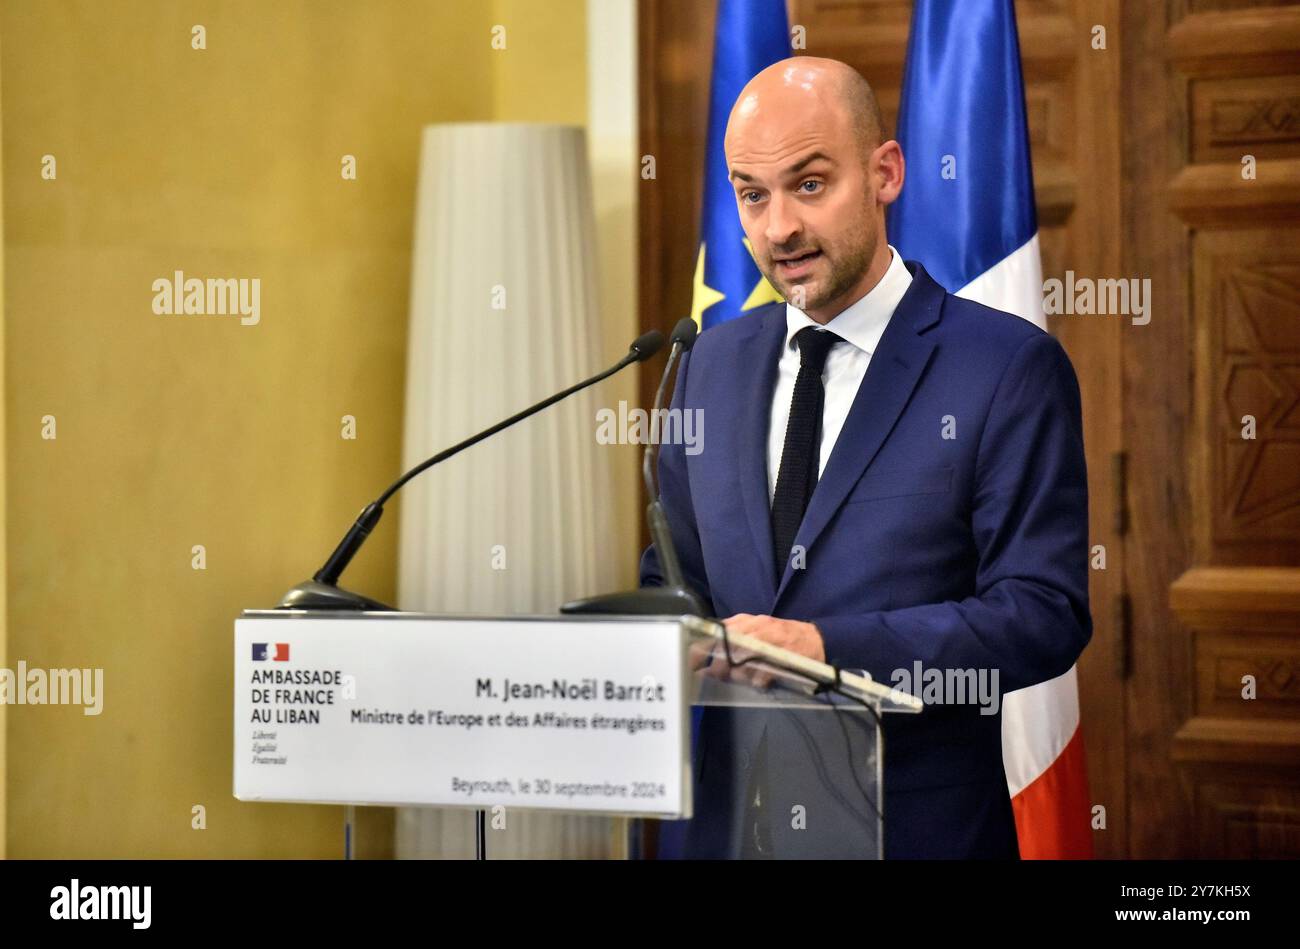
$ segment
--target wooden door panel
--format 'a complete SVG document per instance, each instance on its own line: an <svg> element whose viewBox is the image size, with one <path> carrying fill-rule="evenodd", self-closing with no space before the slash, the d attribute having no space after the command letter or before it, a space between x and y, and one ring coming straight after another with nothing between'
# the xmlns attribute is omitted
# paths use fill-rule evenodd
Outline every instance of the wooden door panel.
<svg viewBox="0 0 1300 949"><path fill-rule="evenodd" d="M1187 691L1165 694L1159 724L1175 726L1166 747L1184 793L1178 813L1191 821L1185 853L1223 857L1300 856L1300 199L1300 5L1197 2L1168 9L1168 20L1142 24L1148 42L1160 51L1171 96L1166 105L1147 107L1147 123L1165 122L1164 157L1169 173L1167 208L1147 192L1134 195L1133 216L1167 216L1156 228L1182 234L1165 246L1161 265L1170 278L1191 289L1190 301L1172 315L1184 324L1179 332L1181 378L1163 378L1179 392L1170 402L1134 403L1132 441L1159 425L1184 424L1187 452L1160 458L1185 485L1189 516L1166 529L1150 524L1151 544L1165 551L1172 570L1142 587L1168 653L1185 655ZM1167 622L1159 607L1159 583L1166 583ZM1144 822L1166 816L1139 803ZM1141 725L1132 721L1132 741L1142 738Z"/></svg>

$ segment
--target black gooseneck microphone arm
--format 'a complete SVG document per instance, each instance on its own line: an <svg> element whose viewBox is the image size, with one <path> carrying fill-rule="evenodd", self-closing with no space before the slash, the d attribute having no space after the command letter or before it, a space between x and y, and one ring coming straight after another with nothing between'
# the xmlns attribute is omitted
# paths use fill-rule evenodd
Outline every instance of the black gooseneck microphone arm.
<svg viewBox="0 0 1300 949"><path fill-rule="evenodd" d="M658 438L651 438L643 455L642 473L648 495L647 518L649 530L665 583L660 586L597 596L567 603L560 609L563 614L685 615L706 616L708 611L702 600L686 583L659 494L654 474L658 451ZM652 419L658 419L663 406L669 378L678 355L690 349L698 333L698 326L688 317L679 321L670 335L671 347L655 398Z"/></svg>
<svg viewBox="0 0 1300 949"><path fill-rule="evenodd" d="M282 609L369 610L391 611L392 607L337 586L338 580L382 516L384 504L412 478L479 442L616 373L632 363L642 361L653 355L663 346L663 333L653 330L635 339L625 356L613 366L555 394L423 461L394 481L376 500L365 507L323 566L309 581L299 584L286 593L276 608Z"/></svg>
<svg viewBox="0 0 1300 949"><path fill-rule="evenodd" d="M661 566L666 587L675 590L688 590L663 508L655 474L659 451L659 439L652 439L643 455L643 478L650 501L647 507L648 526ZM667 383L678 355L689 349L694 342L698 329L694 321L688 317L678 322L670 338L672 344L654 402L654 419L658 417L666 397Z"/></svg>

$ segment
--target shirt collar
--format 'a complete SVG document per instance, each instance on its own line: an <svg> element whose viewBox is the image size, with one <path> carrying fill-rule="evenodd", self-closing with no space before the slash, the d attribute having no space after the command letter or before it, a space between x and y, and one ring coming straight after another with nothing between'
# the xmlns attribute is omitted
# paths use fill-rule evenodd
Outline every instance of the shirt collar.
<svg viewBox="0 0 1300 949"><path fill-rule="evenodd" d="M866 295L834 317L824 327L870 355L874 352L894 311L910 286L912 278L896 249L890 244L891 260L886 272L879 281ZM792 304L786 303L787 330L785 344L787 348L793 347L794 335L808 326L823 327Z"/></svg>

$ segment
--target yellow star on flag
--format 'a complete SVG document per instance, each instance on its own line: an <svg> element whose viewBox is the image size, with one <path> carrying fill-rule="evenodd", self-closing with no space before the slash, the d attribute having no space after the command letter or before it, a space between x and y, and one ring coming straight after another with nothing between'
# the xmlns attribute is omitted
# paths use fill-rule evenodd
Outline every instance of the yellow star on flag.
<svg viewBox="0 0 1300 949"><path fill-rule="evenodd" d="M693 290L691 311L690 315L696 324L702 328L702 312L722 299L726 295L705 284L705 245L702 241L700 248L693 280Z"/></svg>

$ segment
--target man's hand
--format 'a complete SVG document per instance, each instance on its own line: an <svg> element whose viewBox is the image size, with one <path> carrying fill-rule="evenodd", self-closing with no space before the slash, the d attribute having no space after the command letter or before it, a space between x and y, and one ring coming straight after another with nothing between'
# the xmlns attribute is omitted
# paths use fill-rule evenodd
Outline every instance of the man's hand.
<svg viewBox="0 0 1300 949"><path fill-rule="evenodd" d="M825 661L824 643L817 627L811 623L779 619L765 615L737 614L723 621L729 632L738 632L819 661ZM759 688L766 688L773 679L772 674L759 664L753 653L733 645L730 651L732 659L737 665L729 667L721 644L715 644L712 649L695 658L692 667L699 670L706 660L708 665L702 671L707 676L724 680L745 682Z"/></svg>
<svg viewBox="0 0 1300 949"><path fill-rule="evenodd" d="M780 619L764 615L737 614L722 621L728 630L748 635L820 662L825 662L825 649L821 633L814 624L800 621Z"/></svg>

